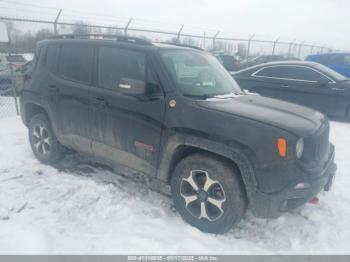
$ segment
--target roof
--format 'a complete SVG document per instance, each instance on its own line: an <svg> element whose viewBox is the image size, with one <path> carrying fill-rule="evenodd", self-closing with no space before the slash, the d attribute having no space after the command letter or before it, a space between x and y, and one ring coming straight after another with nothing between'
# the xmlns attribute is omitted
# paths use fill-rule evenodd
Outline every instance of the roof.
<svg viewBox="0 0 350 262"><path fill-rule="evenodd" d="M324 56L337 55L350 55L350 52L335 52L333 53L316 54L314 54L307 56L310 57Z"/></svg>
<svg viewBox="0 0 350 262"><path fill-rule="evenodd" d="M308 66L313 67L317 65L318 65L318 63L309 61L305 61L295 60L296 61L291 60L288 60L284 61L279 61L264 63L249 67L236 72L237 73L248 71L262 67L271 66L283 66L287 65L296 66Z"/></svg>
<svg viewBox="0 0 350 262"><path fill-rule="evenodd" d="M85 41L92 42L97 42L97 41L105 43L118 43L131 44L137 46L153 47L171 49L188 49L193 50L193 49L205 51L200 48L195 46L185 45L174 43L153 43L147 39L136 37L132 37L120 35L93 34L82 35L66 34L64 35L56 35L51 37L47 40L41 41L44 42L48 41L61 42L87 42Z"/></svg>

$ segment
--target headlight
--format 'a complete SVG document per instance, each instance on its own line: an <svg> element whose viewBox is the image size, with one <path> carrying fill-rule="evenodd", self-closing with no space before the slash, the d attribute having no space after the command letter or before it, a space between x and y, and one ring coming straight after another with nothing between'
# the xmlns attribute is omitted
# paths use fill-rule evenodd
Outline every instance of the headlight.
<svg viewBox="0 0 350 262"><path fill-rule="evenodd" d="M302 138L298 140L296 144L296 156L299 160L300 159L303 153L304 147L304 138L303 140Z"/></svg>

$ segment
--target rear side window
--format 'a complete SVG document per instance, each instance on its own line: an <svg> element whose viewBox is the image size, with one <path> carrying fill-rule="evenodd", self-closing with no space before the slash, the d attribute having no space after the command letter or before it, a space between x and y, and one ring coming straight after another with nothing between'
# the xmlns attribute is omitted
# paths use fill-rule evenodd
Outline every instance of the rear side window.
<svg viewBox="0 0 350 262"><path fill-rule="evenodd" d="M90 83L92 79L93 57L93 46L70 44L66 44L61 47L60 63L59 68L60 75L67 79L83 83Z"/></svg>
<svg viewBox="0 0 350 262"><path fill-rule="evenodd" d="M48 70L52 72L56 72L57 71L59 50L60 47L59 44L51 44L53 45L49 45L47 49L46 59L46 63Z"/></svg>
<svg viewBox="0 0 350 262"><path fill-rule="evenodd" d="M318 81L322 76L321 74L311 69L306 67L292 66L273 66L275 67L270 67L262 68L264 69L258 71L254 74L255 76L266 77L284 79L296 80L313 81Z"/></svg>
<svg viewBox="0 0 350 262"><path fill-rule="evenodd" d="M98 66L98 82L100 87L118 90L119 88L119 82L121 78L126 78L145 81L146 79L146 58L144 54L140 52L131 50L127 50L114 47L99 47Z"/></svg>

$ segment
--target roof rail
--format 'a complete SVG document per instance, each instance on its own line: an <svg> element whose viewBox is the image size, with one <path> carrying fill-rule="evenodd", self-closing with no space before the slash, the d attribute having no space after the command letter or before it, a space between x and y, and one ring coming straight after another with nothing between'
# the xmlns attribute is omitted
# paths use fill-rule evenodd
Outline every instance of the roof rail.
<svg viewBox="0 0 350 262"><path fill-rule="evenodd" d="M177 46L190 48L203 51L207 51L205 49L195 46L190 45L186 45L177 43L169 42L161 42L159 43L165 44Z"/></svg>
<svg viewBox="0 0 350 262"><path fill-rule="evenodd" d="M125 42L138 44L143 45L152 45L152 43L151 42L147 40L142 38L125 36L108 34L61 34L59 35L55 35L50 37L50 39L85 39L106 40L111 40Z"/></svg>

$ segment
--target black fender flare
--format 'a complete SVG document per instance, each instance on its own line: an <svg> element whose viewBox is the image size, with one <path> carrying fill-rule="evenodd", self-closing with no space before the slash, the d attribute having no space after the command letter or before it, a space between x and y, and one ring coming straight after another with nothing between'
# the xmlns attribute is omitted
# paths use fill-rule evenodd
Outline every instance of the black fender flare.
<svg viewBox="0 0 350 262"><path fill-rule="evenodd" d="M257 190L257 182L255 176L255 166L257 160L253 151L238 142L234 141L235 146L230 146L226 144L197 136L182 134L175 134L169 138L164 148L161 161L158 169L157 178L163 182L168 183L172 175L171 168L174 154L179 147L184 146L195 148L219 155L232 161L237 165L241 174L249 202L252 203Z"/></svg>

